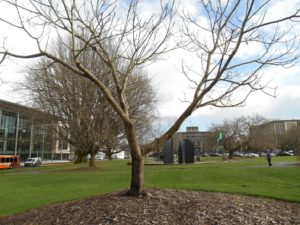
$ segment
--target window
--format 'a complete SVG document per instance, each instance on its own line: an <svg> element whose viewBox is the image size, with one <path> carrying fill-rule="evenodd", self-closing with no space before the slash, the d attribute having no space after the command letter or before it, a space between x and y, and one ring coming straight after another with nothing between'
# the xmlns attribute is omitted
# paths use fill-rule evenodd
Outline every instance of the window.
<svg viewBox="0 0 300 225"><path fill-rule="evenodd" d="M60 138L59 141L59 149L63 150L67 150L68 148L68 144L67 140L66 140L62 138Z"/></svg>
<svg viewBox="0 0 300 225"><path fill-rule="evenodd" d="M29 152L30 144L30 142L28 141L18 141L18 153L24 153Z"/></svg>
<svg viewBox="0 0 300 225"><path fill-rule="evenodd" d="M67 150L68 148L68 140L67 142L68 132L62 127L57 128L59 129L59 144L58 148L61 150Z"/></svg>
<svg viewBox="0 0 300 225"><path fill-rule="evenodd" d="M0 140L0 152L3 152L4 150L4 142Z"/></svg>
<svg viewBox="0 0 300 225"><path fill-rule="evenodd" d="M4 128L0 128L0 139L5 139L6 137L6 129Z"/></svg>
<svg viewBox="0 0 300 225"><path fill-rule="evenodd" d="M13 152L15 149L15 140L7 140L7 151L9 151Z"/></svg>
<svg viewBox="0 0 300 225"><path fill-rule="evenodd" d="M17 115L18 114L10 112L4 111L2 112L1 123L1 127L16 127Z"/></svg>
<svg viewBox="0 0 300 225"><path fill-rule="evenodd" d="M22 117L20 117L19 120L19 124L18 137L21 139L27 138L27 140L30 136L30 131L29 122L26 118Z"/></svg>
<svg viewBox="0 0 300 225"><path fill-rule="evenodd" d="M8 127L7 137L10 138L15 138L16 136L16 128L14 127Z"/></svg>

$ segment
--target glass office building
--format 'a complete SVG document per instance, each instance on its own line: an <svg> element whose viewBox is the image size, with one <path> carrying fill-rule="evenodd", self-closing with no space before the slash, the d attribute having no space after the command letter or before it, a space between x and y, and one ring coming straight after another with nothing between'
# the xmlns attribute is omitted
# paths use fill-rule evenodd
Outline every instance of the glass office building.
<svg viewBox="0 0 300 225"><path fill-rule="evenodd" d="M20 155L23 160L29 157L40 157L45 160L58 159L68 159L70 151L70 147L61 137L60 139L54 129L57 129L57 124L49 114L27 107L22 106L18 104L0 100L0 155Z"/></svg>

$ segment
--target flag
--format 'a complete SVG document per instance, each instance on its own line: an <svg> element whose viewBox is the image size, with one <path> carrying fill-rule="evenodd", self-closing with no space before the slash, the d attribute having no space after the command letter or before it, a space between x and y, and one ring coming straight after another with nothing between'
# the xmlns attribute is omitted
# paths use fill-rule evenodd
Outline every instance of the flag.
<svg viewBox="0 0 300 225"><path fill-rule="evenodd" d="M222 132L219 132L219 134L218 141L222 141L223 136L222 138Z"/></svg>

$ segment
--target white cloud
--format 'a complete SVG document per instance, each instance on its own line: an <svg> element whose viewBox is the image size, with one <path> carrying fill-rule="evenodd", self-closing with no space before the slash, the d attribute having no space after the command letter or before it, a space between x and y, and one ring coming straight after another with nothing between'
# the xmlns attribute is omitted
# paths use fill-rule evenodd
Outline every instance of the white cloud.
<svg viewBox="0 0 300 225"><path fill-rule="evenodd" d="M262 44L255 42L250 42L249 44L243 43L238 50L236 57L242 60L248 59L249 57L253 57L253 55L256 55L262 52L263 51L263 47Z"/></svg>
<svg viewBox="0 0 300 225"><path fill-rule="evenodd" d="M277 0L273 1L271 1L271 5L268 9L267 11L268 15L267 19L276 19L284 17L293 13L295 13L296 10L300 8L300 4L299 0L290 0L287 2L288 1Z"/></svg>

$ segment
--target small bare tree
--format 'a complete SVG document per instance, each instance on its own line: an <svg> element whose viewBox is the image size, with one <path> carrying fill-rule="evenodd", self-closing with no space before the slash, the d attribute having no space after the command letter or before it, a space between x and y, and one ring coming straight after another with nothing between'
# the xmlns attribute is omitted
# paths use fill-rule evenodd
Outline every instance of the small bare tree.
<svg viewBox="0 0 300 225"><path fill-rule="evenodd" d="M270 1L245 0L217 1L200 1L198 13L206 18L206 25L201 24L186 12L182 16L184 24L182 31L188 38L189 50L195 51L199 57L202 70L197 70L198 80L191 76L192 68L183 67L183 72L194 86L194 94L187 107L172 126L163 134L148 144L141 146L138 140L136 129L127 101L126 92L128 83L135 71L148 64L156 61L163 54L173 48L170 41L174 24L174 1L162 4L159 12L148 15L138 7L141 1L133 0L126 2L126 9L119 7L118 1L101 0L97 1L35 0L28 0L25 5L15 0L1 0L0 7L15 7L17 17L11 20L0 16L0 21L22 31L35 41L38 49L37 53L26 55L19 54L9 50L4 45L0 53L3 56L0 63L8 57L26 58L45 57L71 70L76 74L89 79L96 84L123 122L132 158L132 173L130 189L130 194L139 195L143 192L144 182L144 163L143 154L157 149L178 130L183 121L197 109L209 105L220 107L231 107L243 104L249 95L255 91L261 91L267 93L267 85L262 83L260 71L267 66L287 66L292 64L296 58L295 54L298 47L297 37L288 37L289 32L292 28L281 32L279 26L285 22L299 18L299 9L291 15L273 20L267 20L265 13ZM80 55L87 51L92 51L109 69L109 74L113 81L113 86L109 86L81 62ZM56 37L63 40L62 36L69 36L72 41L70 48L72 63L66 62L48 48L48 39L52 37L55 32ZM262 48L259 53L245 58L237 57L242 46L253 43L258 43ZM240 96L232 95L239 90L243 90L245 94ZM119 66L119 61L124 62L124 66ZM78 48L77 43L81 43L82 48ZM116 90L117 95L113 94L112 90ZM82 36L82 30L86 35Z"/></svg>

